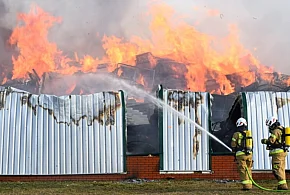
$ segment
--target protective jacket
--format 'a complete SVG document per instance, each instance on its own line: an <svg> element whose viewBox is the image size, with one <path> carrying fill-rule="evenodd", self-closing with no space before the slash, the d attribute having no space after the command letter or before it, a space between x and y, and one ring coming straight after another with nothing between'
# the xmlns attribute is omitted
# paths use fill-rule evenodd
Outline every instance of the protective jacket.
<svg viewBox="0 0 290 195"><path fill-rule="evenodd" d="M246 134L245 132L247 131L242 131L244 132L235 132L232 138L231 146L233 150L233 153L234 151L236 156L244 155L248 154L247 155L252 153L251 151L248 153L246 153L245 138Z"/></svg>
<svg viewBox="0 0 290 195"><path fill-rule="evenodd" d="M282 140L283 131L283 127L282 126L278 126L278 127L271 131L271 136L267 139L265 139L265 143L263 144L267 144L267 147L270 151L268 155L272 157L272 170L275 177L278 181L278 189L282 189L284 190L288 189L287 182L286 183L285 164L285 159L288 153L284 151Z"/></svg>
<svg viewBox="0 0 290 195"><path fill-rule="evenodd" d="M245 143L245 138L246 134L244 130L243 132L235 132L233 135L231 143L231 146L233 150L234 153L235 151L235 156L238 168L238 170L243 187L244 190L247 190L252 189L252 183L246 171L246 167L248 168L250 176L251 174L252 176L252 171L251 171L253 163L252 158L252 152L246 152Z"/></svg>
<svg viewBox="0 0 290 195"><path fill-rule="evenodd" d="M270 149L269 155L272 156L275 154L281 153L285 153L284 152L282 141L282 132L283 128L282 126L278 126L278 127L271 131L271 134L269 138L267 139L265 144L267 144L269 151Z"/></svg>

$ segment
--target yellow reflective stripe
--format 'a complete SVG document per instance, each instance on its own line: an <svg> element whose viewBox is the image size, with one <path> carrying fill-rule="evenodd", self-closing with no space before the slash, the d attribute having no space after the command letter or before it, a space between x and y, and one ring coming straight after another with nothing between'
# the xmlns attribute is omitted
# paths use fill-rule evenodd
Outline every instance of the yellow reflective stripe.
<svg viewBox="0 0 290 195"><path fill-rule="evenodd" d="M271 138L272 136L275 140L277 138L276 135L272 134L271 133Z"/></svg>
<svg viewBox="0 0 290 195"><path fill-rule="evenodd" d="M244 155L245 153L241 151L237 151L236 154L236 156Z"/></svg>
<svg viewBox="0 0 290 195"><path fill-rule="evenodd" d="M284 150L282 149L274 149L270 151L270 154L275 154L284 152Z"/></svg>
<svg viewBox="0 0 290 195"><path fill-rule="evenodd" d="M243 138L243 137L242 133L239 133L238 145L241 146L241 142Z"/></svg>
<svg viewBox="0 0 290 195"><path fill-rule="evenodd" d="M286 184L286 180L282 180L278 182L279 185L284 184Z"/></svg>
<svg viewBox="0 0 290 195"><path fill-rule="evenodd" d="M246 180L242 181L242 184L252 184L252 181L250 180Z"/></svg>
<svg viewBox="0 0 290 195"><path fill-rule="evenodd" d="M239 151L237 151L236 154L236 156L245 155L245 152ZM249 154L252 154L252 152L249 152Z"/></svg>
<svg viewBox="0 0 290 195"><path fill-rule="evenodd" d="M232 138L232 141L236 141L236 139L234 138Z"/></svg>

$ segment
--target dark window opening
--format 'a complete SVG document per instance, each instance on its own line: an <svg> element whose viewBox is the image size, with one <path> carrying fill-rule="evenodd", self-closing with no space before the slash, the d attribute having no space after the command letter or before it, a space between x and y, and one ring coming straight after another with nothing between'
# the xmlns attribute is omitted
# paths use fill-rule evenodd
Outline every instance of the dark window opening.
<svg viewBox="0 0 290 195"><path fill-rule="evenodd" d="M213 129L213 134L224 143L228 146L231 147L231 140L234 133L237 129L236 126L236 122L242 115L241 108L242 108L241 104L242 104L241 98L237 98L239 99L236 99L227 119L221 122L213 124L212 131ZM231 153L231 152L215 140L211 139L211 153L214 154L224 154Z"/></svg>

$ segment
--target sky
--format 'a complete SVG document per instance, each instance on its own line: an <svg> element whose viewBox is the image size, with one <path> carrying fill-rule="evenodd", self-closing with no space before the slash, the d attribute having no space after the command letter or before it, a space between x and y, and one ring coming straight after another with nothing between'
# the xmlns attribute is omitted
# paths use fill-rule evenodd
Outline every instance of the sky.
<svg viewBox="0 0 290 195"><path fill-rule="evenodd" d="M191 23L195 21L199 21L198 30L207 34L217 36L223 36L228 34L228 24L236 24L239 30L240 39L244 47L252 51L262 64L270 66L274 66L276 70L286 74L290 74L289 62L290 60L290 40L289 36L290 32L290 17L288 16L290 5L290 0L282 0L278 1L270 0L194 0L164 0L164 2L174 7L177 12L186 16L186 20ZM16 25L16 16L18 12L27 12L31 4L35 3L45 10L56 16L61 16L63 20L62 24L58 25L52 29L50 39L58 44L61 49L65 51L76 51L80 54L103 55L103 51L101 47L96 47L96 45L101 45L101 40L96 38L96 33L121 36L125 38L135 34L145 38L149 36L149 32L146 23L146 16L142 15L147 9L147 4L155 0L82 0L50 0L46 1L42 0L0 0L0 27L10 30ZM0 46L0 57L5 57L5 51L3 38L7 38L7 31L0 30ZM215 16L208 16L208 10L217 10L219 14ZM256 52L253 48L257 48Z"/></svg>

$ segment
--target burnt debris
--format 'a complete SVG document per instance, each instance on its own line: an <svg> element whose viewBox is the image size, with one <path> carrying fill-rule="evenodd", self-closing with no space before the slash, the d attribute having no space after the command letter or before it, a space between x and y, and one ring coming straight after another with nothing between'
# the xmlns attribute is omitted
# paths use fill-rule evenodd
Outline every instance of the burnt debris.
<svg viewBox="0 0 290 195"><path fill-rule="evenodd" d="M39 94L40 90L41 79L40 78L35 70L34 69L30 72L27 72L28 78L26 79L20 78L22 79L13 79L12 74L12 73L6 75L6 77L7 81L3 84L1 85L4 87L11 87L22 90L27 91L34 94Z"/></svg>
<svg viewBox="0 0 290 195"><path fill-rule="evenodd" d="M183 111L185 105L196 109L204 101L201 96L196 92L194 96L190 96L182 90L188 90L185 74L188 70L186 64L179 63L167 58L159 58L154 56L149 52L136 56L135 64L130 64L118 63L114 72L107 72L109 65L105 63L98 65L96 73L91 73L77 72L72 75L64 75L53 72L46 72L40 77L35 70L28 71L26 79L13 79L12 67L4 66L0 63L1 72L0 75L0 82L5 87L13 87L36 95L47 94L60 96L65 95L88 95L99 92L111 90L114 91L121 90L117 85L113 90L112 85L103 80L98 79L98 74L109 75L126 80L132 85L145 90L155 96L156 87L161 83L164 88L181 89L177 92L168 93L168 100L173 101L172 105L179 111ZM290 77L286 75L274 73L258 74L257 70L253 69L249 71L242 73L247 78L254 78L254 80L243 80L246 84L241 81L238 73L227 75L224 76L229 80L234 92L228 95L223 95L225 86L220 86L215 79L215 72L209 72L206 84L206 91L210 92L213 96L212 109L212 133L228 145L230 144L230 138L234 130L234 119L242 113L237 112L240 108L233 109L238 113L231 113L234 118L229 118L229 113L239 92L250 91L288 91L290 88L286 82ZM127 138L128 144L127 146L128 154L136 155L141 154L159 154L159 148L158 112L154 104L145 99L141 101L136 98L133 94L128 94L127 105L128 126ZM98 115L89 117L87 114L77 117L70 117L74 124L78 124L82 118L86 118L90 121L97 120L101 123L107 125L114 124L114 116L115 110L110 109L109 105L104 105L104 109ZM36 112L37 105L30 105L32 95L27 95L22 97L22 104L25 104ZM211 152L226 152L224 148L212 140L211 145ZM0 91L0 109L4 108L5 95ZM277 105L282 106L290 100L277 99ZM120 99L116 99L116 104L118 108L121 104ZM54 110L49 110L49 113L54 116L56 114ZM197 142L194 152L197 153L199 144ZM198 116L195 120L199 125L200 123ZM76 79L84 76L87 79ZM196 136L200 133L196 129ZM180 119L179 123L185 122ZM236 102L236 106L240 105ZM61 120L59 122L66 122Z"/></svg>

